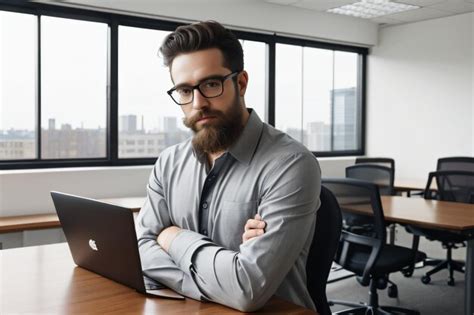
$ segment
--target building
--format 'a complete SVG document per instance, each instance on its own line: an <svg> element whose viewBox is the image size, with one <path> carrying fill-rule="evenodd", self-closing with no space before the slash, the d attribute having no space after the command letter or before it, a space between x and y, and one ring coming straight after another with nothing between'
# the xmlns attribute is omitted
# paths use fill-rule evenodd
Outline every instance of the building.
<svg viewBox="0 0 474 315"><path fill-rule="evenodd" d="M333 134L333 150L355 150L358 146L359 140L357 137L359 125L357 125L359 112L357 106L357 92L355 87L339 89L333 90L332 107L333 112L332 119L332 124L334 129Z"/></svg>

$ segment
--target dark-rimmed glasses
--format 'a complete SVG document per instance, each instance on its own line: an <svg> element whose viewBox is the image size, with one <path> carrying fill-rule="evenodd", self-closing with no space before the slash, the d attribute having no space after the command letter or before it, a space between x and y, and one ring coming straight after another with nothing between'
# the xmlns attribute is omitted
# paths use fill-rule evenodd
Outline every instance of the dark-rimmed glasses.
<svg viewBox="0 0 474 315"><path fill-rule="evenodd" d="M192 103L194 98L194 90L197 89L201 94L203 96L207 98L214 98L222 95L224 91L224 81L237 75L240 72L234 72L224 76L219 76L208 78L204 80L196 85L192 86L186 86L186 85L174 87L167 92L176 104L180 105L184 105Z"/></svg>

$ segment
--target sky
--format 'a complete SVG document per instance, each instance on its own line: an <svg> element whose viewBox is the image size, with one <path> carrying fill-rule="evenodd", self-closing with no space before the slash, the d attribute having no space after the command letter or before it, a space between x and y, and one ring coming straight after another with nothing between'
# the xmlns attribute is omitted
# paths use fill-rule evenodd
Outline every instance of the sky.
<svg viewBox="0 0 474 315"><path fill-rule="evenodd" d="M42 53L41 57L42 99L42 123L45 128L49 118L55 118L57 128L66 123L74 127L104 128L106 123L107 71L107 36L108 28L106 24L49 17L42 17ZM280 129L305 127L308 121L330 122L330 91L334 82L336 88L356 87L357 73L357 54L278 44L276 59L276 124ZM172 85L168 71L157 54L160 44L168 32L119 26L119 115L138 115L139 126L143 115L146 130L160 128L162 118L167 116L182 117L181 109L165 93ZM36 17L24 14L0 12L0 129L34 129L35 125ZM249 74L249 86L246 96L246 106L255 108L260 117L264 119L266 53L266 44L243 40L245 68ZM333 77L333 57L336 61Z"/></svg>

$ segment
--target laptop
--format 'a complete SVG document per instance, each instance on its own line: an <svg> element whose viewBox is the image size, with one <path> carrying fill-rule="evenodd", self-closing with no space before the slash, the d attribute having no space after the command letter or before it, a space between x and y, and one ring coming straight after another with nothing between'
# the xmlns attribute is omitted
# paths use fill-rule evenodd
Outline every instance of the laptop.
<svg viewBox="0 0 474 315"><path fill-rule="evenodd" d="M129 209L91 199L53 191L51 195L74 261L76 265L134 289L141 293L167 298L184 299L184 297L142 274L142 270L137 241L133 212Z"/></svg>

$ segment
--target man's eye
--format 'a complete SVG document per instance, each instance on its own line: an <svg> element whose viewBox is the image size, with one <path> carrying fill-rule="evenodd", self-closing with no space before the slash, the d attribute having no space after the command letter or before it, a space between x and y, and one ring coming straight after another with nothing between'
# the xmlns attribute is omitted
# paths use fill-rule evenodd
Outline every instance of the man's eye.
<svg viewBox="0 0 474 315"><path fill-rule="evenodd" d="M213 80L211 81L207 81L204 83L204 87L207 88L215 88L220 86L220 81Z"/></svg>
<svg viewBox="0 0 474 315"><path fill-rule="evenodd" d="M184 88L180 88L176 89L176 92L180 95L184 95L182 96L188 95L192 93L192 89L191 88L183 87Z"/></svg>

